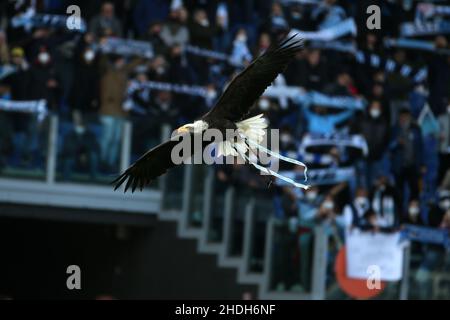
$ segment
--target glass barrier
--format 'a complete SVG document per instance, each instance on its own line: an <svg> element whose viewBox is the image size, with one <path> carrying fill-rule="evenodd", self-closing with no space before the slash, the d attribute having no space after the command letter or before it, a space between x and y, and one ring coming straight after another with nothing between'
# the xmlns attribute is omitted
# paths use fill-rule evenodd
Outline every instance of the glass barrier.
<svg viewBox="0 0 450 320"><path fill-rule="evenodd" d="M308 265L308 271L310 271L310 265L312 261L306 256L308 253L302 251L299 245L300 243L298 235L296 231L291 229L288 224L280 220L274 220L273 233L273 241L271 245L271 255L272 259L269 274L269 291L282 293L283 292L289 292L296 293L308 291L311 281L310 272L305 276L300 272L301 268L300 260ZM311 235L308 247L312 247L312 243L313 239Z"/></svg>
<svg viewBox="0 0 450 320"><path fill-rule="evenodd" d="M217 178L217 167L212 167L214 170L214 177L213 190L211 198L211 207L210 218L207 237L208 243L220 243L223 238L224 212L226 195L229 189L229 184Z"/></svg>
<svg viewBox="0 0 450 320"><path fill-rule="evenodd" d="M259 273L263 273L264 259L266 238L267 222L272 215L273 217L273 204L270 198L265 198L259 196L256 198L253 216L251 230L252 230L250 243L249 260L248 268L250 272Z"/></svg>
<svg viewBox="0 0 450 320"><path fill-rule="evenodd" d="M246 207L253 195L249 188L241 187L236 187L233 205L232 208L231 215L230 236L229 240L230 242L228 247L229 249L228 255L232 257L237 256L241 256L243 252L244 232L244 227Z"/></svg>
<svg viewBox="0 0 450 320"><path fill-rule="evenodd" d="M430 245L414 242L411 243L407 286L407 299L421 300L432 299L442 299L447 300L450 296L450 254L446 252L443 246L435 245Z"/></svg>
<svg viewBox="0 0 450 320"><path fill-rule="evenodd" d="M158 178L161 184L162 193L163 197L161 206L163 210L168 210L181 211L183 203L183 190L185 166L181 165L174 168L170 170L162 177Z"/></svg>
<svg viewBox="0 0 450 320"><path fill-rule="evenodd" d="M191 207L188 213L188 226L198 228L202 226L204 211L205 182L208 166L206 165L191 165L193 170L192 182L191 197Z"/></svg>
<svg viewBox="0 0 450 320"><path fill-rule="evenodd" d="M30 114L11 112L0 112L0 176L36 180L45 180L46 176L47 155L51 117L49 116L40 121L36 115Z"/></svg>
<svg viewBox="0 0 450 320"><path fill-rule="evenodd" d="M121 149L124 123L125 119L103 119L96 117L86 117L82 120L65 120L60 117L57 133L57 142L56 181L61 182L74 182L86 184L110 184L120 170Z"/></svg>

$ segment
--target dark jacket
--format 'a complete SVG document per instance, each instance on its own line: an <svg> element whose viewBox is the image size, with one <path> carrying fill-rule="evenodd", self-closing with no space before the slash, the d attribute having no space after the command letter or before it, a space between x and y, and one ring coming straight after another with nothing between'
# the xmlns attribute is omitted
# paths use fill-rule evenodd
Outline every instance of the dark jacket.
<svg viewBox="0 0 450 320"><path fill-rule="evenodd" d="M365 116L360 123L360 132L365 138L367 142L369 150L368 159L374 161L380 160L387 148L389 144L390 133L390 129L388 121L382 116L378 118L373 118L369 116Z"/></svg>
<svg viewBox="0 0 450 320"><path fill-rule="evenodd" d="M424 163L423 146L423 141L421 131L419 127L416 124L412 123L408 129L408 142L412 143L413 150L413 154L410 158L407 154L405 145L400 142L401 130L400 126L394 127L391 140L390 146L392 161L392 168L394 173L399 173L403 168L408 167L418 170L422 167Z"/></svg>

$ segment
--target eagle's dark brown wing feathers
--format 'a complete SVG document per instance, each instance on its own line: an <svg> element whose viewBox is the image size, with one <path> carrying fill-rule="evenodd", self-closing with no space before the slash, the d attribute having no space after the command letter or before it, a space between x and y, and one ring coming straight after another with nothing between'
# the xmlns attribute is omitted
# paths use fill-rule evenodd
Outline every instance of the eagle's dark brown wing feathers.
<svg viewBox="0 0 450 320"><path fill-rule="evenodd" d="M148 151L131 166L111 183L115 185L114 190L117 190L120 186L126 182L125 189L125 193L131 186L131 191L133 192L138 188L141 190L148 184L156 178L165 173L170 169L176 166L171 159L171 152L174 146L180 142L173 140L169 140Z"/></svg>
<svg viewBox="0 0 450 320"><path fill-rule="evenodd" d="M297 33L278 44L272 46L262 55L254 61L243 71L233 79L217 102L215 106L204 118L213 117L221 117L233 121L238 121L245 118L256 101L272 83L278 75L284 71L291 60L303 47L303 43L301 39L297 38Z"/></svg>
<svg viewBox="0 0 450 320"><path fill-rule="evenodd" d="M190 137L190 154L182 154L182 162L198 152L201 152L212 142L202 139L202 144L198 146L194 141L200 138L201 133L191 133L173 137L169 140L153 148L147 152L111 183L115 186L114 190L116 190L126 182L124 192L126 192L131 188L132 193L138 188L142 191L145 186L155 179L168 171L178 165L172 161L172 149L185 138Z"/></svg>

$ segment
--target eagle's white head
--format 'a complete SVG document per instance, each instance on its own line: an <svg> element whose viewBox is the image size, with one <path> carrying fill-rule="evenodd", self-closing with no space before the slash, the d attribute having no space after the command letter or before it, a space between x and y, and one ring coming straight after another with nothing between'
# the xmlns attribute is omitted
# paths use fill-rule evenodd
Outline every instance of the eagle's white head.
<svg viewBox="0 0 450 320"><path fill-rule="evenodd" d="M202 120L198 120L192 123L186 124L176 130L178 134L191 133L200 133L207 129L208 129L208 123Z"/></svg>

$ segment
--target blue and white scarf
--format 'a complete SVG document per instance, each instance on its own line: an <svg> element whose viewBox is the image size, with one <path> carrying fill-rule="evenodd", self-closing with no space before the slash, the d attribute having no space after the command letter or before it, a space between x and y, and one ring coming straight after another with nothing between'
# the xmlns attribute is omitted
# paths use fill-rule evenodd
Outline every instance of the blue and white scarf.
<svg viewBox="0 0 450 320"><path fill-rule="evenodd" d="M15 101L11 100L0 99L0 111L12 112L31 113L37 114L39 122L40 121L44 120L48 112L45 100L20 101Z"/></svg>

